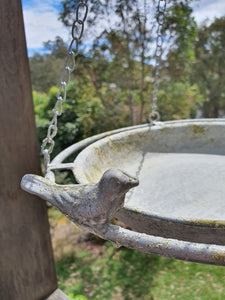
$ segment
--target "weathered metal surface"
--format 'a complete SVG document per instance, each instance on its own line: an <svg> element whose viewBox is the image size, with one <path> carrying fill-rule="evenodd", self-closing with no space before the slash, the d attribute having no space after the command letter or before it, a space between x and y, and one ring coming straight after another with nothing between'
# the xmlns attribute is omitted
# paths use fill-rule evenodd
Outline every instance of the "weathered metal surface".
<svg viewBox="0 0 225 300"><path fill-rule="evenodd" d="M186 120L172 122L158 123L154 126L144 125L119 130L102 134L85 140L66 149L53 160L49 170L49 174L55 169L71 169L79 181L85 185L60 186L53 183L55 175L49 176L52 181L31 175L26 176L21 184L23 188L51 202L78 225L88 228L92 232L119 245L125 246L145 252L191 261L221 265L225 265L225 249L224 245L225 219L223 198L224 190L223 185L224 171L223 166L225 146L224 120ZM117 210L123 205L125 190L123 196L117 197L118 191L110 186L110 180L103 180L102 174L113 166L127 171L140 179L140 185L127 193L124 208ZM110 219L114 214L131 227L141 233L127 230L110 224ZM63 160L86 145L91 145L80 153L74 163L63 164ZM108 187L104 197L95 191L99 186L98 180ZM97 214L92 202L97 203ZM110 204L113 197L115 205ZM82 189L82 194L76 191ZM124 172L118 171L117 175ZM93 140L98 142L92 144ZM62 193L60 197L59 189Z"/></svg>
<svg viewBox="0 0 225 300"><path fill-rule="evenodd" d="M104 233L107 229L111 219L115 214L123 205L126 192L133 187L138 186L138 180L119 170L114 168L113 168L106 171L99 182L95 184L78 185L58 185L41 176L28 174L24 176L21 182L21 188L46 200L56 207L65 215L76 224L98 234Z"/></svg>
<svg viewBox="0 0 225 300"><path fill-rule="evenodd" d="M128 193L125 200L124 208L117 213L117 217L133 229L142 232L163 237L202 243L225 245L225 203L224 199L225 191L224 179L225 171L225 120L187 120L161 123L152 127L148 126L111 136L92 144L80 153L75 161L74 168L74 174L80 183L96 182L105 170L111 167L118 167L139 178L140 185Z"/></svg>
<svg viewBox="0 0 225 300"><path fill-rule="evenodd" d="M40 176L34 175L25 175L22 180L21 185L23 189L48 201L58 208L64 214L77 225L84 228L97 235L112 242L118 247L122 245L131 248L144 252L157 254L175 258L198 262L215 264L220 265L225 265L224 247L216 245L209 245L180 241L178 240L152 236L142 233L133 232L129 230L110 224L110 219L116 212L120 208L124 205L125 194L129 189L138 185L137 179L133 178L117 169L110 169L104 173L100 181L96 184L76 185L58 185Z"/></svg>

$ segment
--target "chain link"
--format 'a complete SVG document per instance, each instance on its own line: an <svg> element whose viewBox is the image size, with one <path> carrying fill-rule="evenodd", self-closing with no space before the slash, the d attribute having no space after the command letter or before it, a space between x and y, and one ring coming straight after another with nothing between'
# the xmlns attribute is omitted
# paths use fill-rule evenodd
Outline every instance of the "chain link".
<svg viewBox="0 0 225 300"><path fill-rule="evenodd" d="M157 34L156 41L155 60L156 60L155 65L155 72L154 77L153 90L152 107L151 112L149 115L149 120L150 124L153 124L155 120L156 121L160 120L160 115L158 111L157 110L157 102L158 98L157 97L159 78L159 69L161 61L162 54L163 48L162 49L163 43L163 41L162 30L164 26L165 15L166 5L166 0L158 0L156 15L157 13ZM162 4L160 3L163 2Z"/></svg>
<svg viewBox="0 0 225 300"><path fill-rule="evenodd" d="M67 51L67 56L65 60L65 65L60 77L60 81L59 88L58 92L56 96L57 100L53 109L53 116L48 128L46 138L42 141L41 150L44 157L44 164L45 172L46 174L50 161L50 155L52 152L55 144L54 139L57 133L58 128L57 127L57 120L58 116L61 116L62 112L62 104L66 99L66 88L70 81L70 73L74 70L75 66L75 59L78 53L79 46L79 42L83 36L84 28L84 23L87 17L88 9L87 0L81 0L78 4L76 10L76 18L73 22L71 36L72 34L72 39Z"/></svg>

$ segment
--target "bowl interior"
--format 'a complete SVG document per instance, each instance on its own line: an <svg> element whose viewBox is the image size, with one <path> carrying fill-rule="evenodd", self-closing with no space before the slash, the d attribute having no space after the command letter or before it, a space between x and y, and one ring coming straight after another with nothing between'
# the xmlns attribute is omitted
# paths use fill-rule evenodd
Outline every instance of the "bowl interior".
<svg viewBox="0 0 225 300"><path fill-rule="evenodd" d="M112 167L116 167L133 176L138 177L140 182L139 186L129 191L125 200L125 208L137 212L170 220L197 222L208 220L221 221L225 220L225 136L225 120L193 120L191 121L168 122L161 125L144 127L110 136L92 144L81 152L77 157L74 163L74 173L77 180L81 183L98 182L105 171Z"/></svg>

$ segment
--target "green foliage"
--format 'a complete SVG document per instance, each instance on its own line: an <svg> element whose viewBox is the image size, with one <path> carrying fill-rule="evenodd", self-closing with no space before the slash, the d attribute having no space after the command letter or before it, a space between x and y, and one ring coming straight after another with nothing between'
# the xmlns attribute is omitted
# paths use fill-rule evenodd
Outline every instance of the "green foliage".
<svg viewBox="0 0 225 300"><path fill-rule="evenodd" d="M46 116L46 108L48 104L48 96L44 93L39 93L35 91L33 91L33 101L34 105L35 115L41 119L44 119Z"/></svg>
<svg viewBox="0 0 225 300"><path fill-rule="evenodd" d="M54 41L48 41L44 43L45 48L47 53L43 55L36 53L29 59L31 76L33 90L35 90L39 92L43 92L47 93L51 86L58 84L60 76L64 66L64 61L67 49L67 48L61 37L56 37Z"/></svg>
<svg viewBox="0 0 225 300"><path fill-rule="evenodd" d="M217 117L224 114L225 108L225 61L224 57L225 39L225 17L220 17L222 18L216 19L209 27L205 24L200 28L197 42L195 46L196 57L197 59L194 67L194 71L192 75L192 80L197 83L199 87L201 92L204 96L206 100L204 104L204 108L203 112L205 117Z"/></svg>
<svg viewBox="0 0 225 300"><path fill-rule="evenodd" d="M166 15L165 24L165 29L170 31L170 36L174 36L170 41L172 44L168 54L167 61L169 74L172 80L178 81L187 80L191 72L193 63L195 62L195 56L194 45L197 35L198 30L196 22L192 14L193 10L190 6L190 1L178 2L174 1L174 5L169 8Z"/></svg>
<svg viewBox="0 0 225 300"><path fill-rule="evenodd" d="M147 119L152 96L152 67L149 63L151 58L147 48L151 38L151 28L146 28L146 15L140 15L137 0L102 1L90 0L90 11L93 18L89 20L89 28L93 30L99 18L110 20L107 9L109 8L116 13L118 20L113 28L102 28L101 34L97 37L86 56L81 54L76 58L77 67L67 90L67 98L63 105L63 114L58 120L58 133L55 139L55 147L53 156L73 143L100 132L137 123ZM224 270L220 267L208 266L168 259L136 252L128 249L116 250L107 242L103 256L97 258L89 252L82 252L56 263L59 285L73 299L125 299L200 299L225 299L224 280ZM195 117L198 109L203 107L205 116L216 117L225 109L225 97L224 24L224 17L216 20L210 25L205 24L199 29L193 17L189 1L173 1L166 14L166 23L162 33L171 32L173 44L162 64L158 95L158 105L162 120L166 120ZM34 92L33 93L38 136L40 142L46 135L48 125L53 114L52 110L55 104L58 91L57 84L64 64L65 44L59 37L54 41L48 41L45 45L49 52L45 55L35 54L30 60L31 72ZM64 9L61 13L61 18L66 25L71 24L71 11L77 6L77 1L66 1L63 4ZM52 217L56 219L60 216L51 210Z"/></svg>
<svg viewBox="0 0 225 300"><path fill-rule="evenodd" d="M102 32L96 38L87 55L80 54L76 59L75 80L72 73L71 82L67 90L67 98L63 106L63 114L58 120L58 133L55 139L55 147L53 156L73 143L101 132L147 121L150 108L153 87L152 80L153 67L149 63L150 55L147 47L151 41L151 28L146 26L146 16L147 10L141 12L138 1L118 1L114 3L105 0L97 3L93 0L90 4L90 10L97 13L95 17L92 13L87 30L91 31L95 28L97 17L108 20L107 13L113 10L118 18L111 28L102 28ZM224 43L224 18L217 19L209 26L205 25L198 29L192 14L191 1L174 1L169 4L165 19L165 26L162 30L162 34L169 31L173 36L173 44L163 62L161 68L158 96L159 111L163 120L195 117L198 110L203 108L205 116L218 116L225 108L224 74L225 70L223 55ZM44 44L49 53L42 56L37 54L30 58L33 84L38 92L34 92L34 99L38 136L40 141L45 137L56 99L58 88L53 83L51 76L59 78L63 66L66 49L64 41L58 37L53 41L49 41ZM71 12L76 6L78 2L64 1L64 10L61 15L61 19L68 25L71 21Z"/></svg>
<svg viewBox="0 0 225 300"><path fill-rule="evenodd" d="M163 83L161 88L158 94L158 104L159 112L163 121L180 119L195 118L197 111L201 106L204 100L204 99L199 92L198 86L196 84L191 86L189 82L171 82Z"/></svg>
<svg viewBox="0 0 225 300"><path fill-rule="evenodd" d="M141 299L145 300L154 299L180 299L184 300L197 299L206 300L210 299L215 300L224 299L225 295L224 282L225 276L223 267L212 266L187 262L141 253L128 249L115 249L110 243L106 243L105 247L104 254L97 259L89 252L81 252L75 256L68 258L56 263L57 274L59 282L59 286L63 291L72 295L82 294L90 300L104 300L117 299L132 300Z"/></svg>
<svg viewBox="0 0 225 300"><path fill-rule="evenodd" d="M117 15L117 20L109 30L103 27L86 56L80 55L76 58L77 67L75 71L77 79L68 86L67 99L63 106L63 115L59 118L58 125L59 129L57 134L54 155L72 143L97 133L125 126L141 123L147 120L152 94L152 85L150 81L145 79L152 76L152 67L146 63L150 58L148 49L151 39L152 27L146 26L147 8L141 10L140 5L136 0L111 2L105 0L98 3L94 0L89 3L90 11L97 14L90 14L89 25L86 29L91 32L96 26L97 19L106 19L108 13L113 11ZM197 31L195 22L192 16L192 10L189 5L189 1L173 1L166 14L166 26L164 30L170 30L174 37L175 46L170 49L166 62L167 68L162 68L161 77L164 84L160 86L159 97L160 112L164 120L173 119L179 117L194 116L201 97L193 94L194 90L198 90L195 85L188 83L192 65L195 58L193 50L193 44ZM45 55L31 58L31 65L33 86L40 90L48 92L49 99L48 104L36 111L38 124L38 134L40 139L44 138L43 133L46 127L46 119L50 119L56 98L57 88L53 88L45 77L47 73L40 72L39 68L44 68L51 73L50 77L58 75L59 66L65 51L65 43L58 37L53 41L49 41L44 44L49 53ZM72 11L76 8L77 1L73 2L65 0L63 4L63 9L60 15L61 20L68 26L71 22ZM166 103L164 108L160 101L165 98ZM171 109L171 104L175 105L175 109ZM53 70L48 64L54 66Z"/></svg>
<svg viewBox="0 0 225 300"><path fill-rule="evenodd" d="M70 293L70 294L67 295L71 298L69 299L76 300L87 300L87 298L81 295L78 295L74 296L74 295Z"/></svg>
<svg viewBox="0 0 225 300"><path fill-rule="evenodd" d="M102 90L102 94L107 101L108 98L108 103L104 105L96 93L96 91L92 84L88 82L83 82L82 77L81 80L73 81L67 88L67 98L62 107L63 109L63 114L58 119L58 132L55 138L55 145L53 153L53 157L58 153L73 143L104 131L111 130L118 127L122 127L126 125L127 114L123 110L123 103L119 103L117 96L113 102L113 93L106 84ZM37 131L40 144L46 136L48 127L53 114L52 110L57 99L58 87L52 87L48 94L33 92ZM116 100L118 103L115 104Z"/></svg>
<svg viewBox="0 0 225 300"><path fill-rule="evenodd" d="M63 214L57 209L53 206L49 208L48 211L48 217L52 220L58 220L62 218L63 216Z"/></svg>
<svg viewBox="0 0 225 300"><path fill-rule="evenodd" d="M41 142L45 137L47 132L47 128L49 124L49 122L47 112L48 103L49 99L48 100L48 95L44 93L39 93L35 91L33 91L33 99L34 105L35 117L37 132L39 143L40 146Z"/></svg>
<svg viewBox="0 0 225 300"><path fill-rule="evenodd" d="M147 44L151 39L151 35L152 27L146 26L147 20L147 9L145 4L143 12L143 5L135 0L121 0L114 2L105 0L101 1L90 0L89 4L89 8L92 13L88 19L88 28L86 29L89 33L95 31L96 24L100 23L104 18L104 23L107 22L107 26L98 26L98 36L96 36L91 50L88 56L93 58L88 70L91 77L92 83L96 90L96 93L100 98L106 108L107 103L103 94L104 84L114 84L117 88L122 90L124 103L124 116L127 125L134 125L136 121L143 122L143 111L145 102L143 94L148 89L144 85L144 79L146 72L146 62L149 57L149 53ZM60 18L66 26L71 25L71 14L76 7L77 1L73 2L66 0L63 3L63 9L60 14ZM141 106L139 116L135 116L135 108L134 106L136 90L139 90L139 94L140 100L138 104ZM111 22L109 15L114 13L116 22ZM115 97L120 97L119 92ZM112 109L111 104L107 109ZM141 63L136 63L140 60Z"/></svg>

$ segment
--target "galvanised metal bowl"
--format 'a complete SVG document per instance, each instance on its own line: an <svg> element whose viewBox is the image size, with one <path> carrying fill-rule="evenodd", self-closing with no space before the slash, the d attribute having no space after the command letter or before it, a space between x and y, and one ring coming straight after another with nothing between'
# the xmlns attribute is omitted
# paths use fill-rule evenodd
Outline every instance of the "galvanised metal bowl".
<svg viewBox="0 0 225 300"><path fill-rule="evenodd" d="M67 148L52 161L53 169L62 168L62 161L73 152L84 146L86 147L76 158L74 162L66 165L73 172L78 182L82 184L98 182L105 171L113 167L119 168L132 176L138 177L140 184L135 188L130 190L126 195L124 207L117 212L116 217L135 231L157 237L177 240L179 247L189 242L200 246L203 260L192 258L190 260L207 263L207 258L204 258L204 249L208 249L209 245L225 245L225 119L197 119L166 122L157 122L154 126L149 124L131 127L105 133L91 138ZM223 249L218 256L214 255L214 261L219 260L218 264L225 264L225 248L223 257ZM165 250L161 255L168 256ZM171 257L180 258L179 254Z"/></svg>

